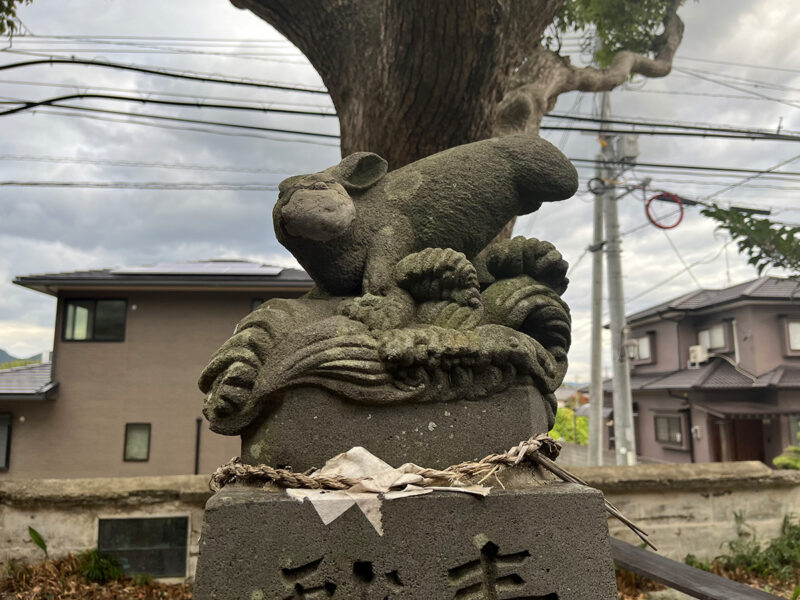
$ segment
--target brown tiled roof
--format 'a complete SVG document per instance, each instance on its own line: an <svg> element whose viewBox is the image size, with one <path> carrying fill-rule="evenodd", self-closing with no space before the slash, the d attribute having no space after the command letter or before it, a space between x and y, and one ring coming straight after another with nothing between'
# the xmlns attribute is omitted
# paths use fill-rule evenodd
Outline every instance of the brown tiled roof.
<svg viewBox="0 0 800 600"><path fill-rule="evenodd" d="M747 298L762 300L790 300L795 296L800 298L800 292L797 281L792 279L773 277L761 277L761 278L718 290L697 290L633 314L627 317L629 322L633 322L668 311L675 311L688 312L722 304L740 299Z"/></svg>
<svg viewBox="0 0 800 600"><path fill-rule="evenodd" d="M0 400L46 399L50 397L55 393L58 383L52 380L51 371L52 364L48 362L39 364L29 365L0 370Z"/></svg>

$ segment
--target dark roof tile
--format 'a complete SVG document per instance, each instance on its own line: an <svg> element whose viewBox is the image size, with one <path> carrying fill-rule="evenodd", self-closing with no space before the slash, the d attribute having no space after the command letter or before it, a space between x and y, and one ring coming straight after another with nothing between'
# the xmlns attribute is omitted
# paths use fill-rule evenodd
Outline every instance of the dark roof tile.
<svg viewBox="0 0 800 600"><path fill-rule="evenodd" d="M727 288L714 290L697 290L684 295L635 313L627 317L629 322L633 322L647 318L669 310L684 311L698 310L743 298L770 299L778 300L791 299L793 295L800 297L800 291L796 281L792 279L773 277L763 277L758 279L738 284Z"/></svg>
<svg viewBox="0 0 800 600"><path fill-rule="evenodd" d="M780 379L777 383L777 386L781 388L800 388L800 368L785 368Z"/></svg>

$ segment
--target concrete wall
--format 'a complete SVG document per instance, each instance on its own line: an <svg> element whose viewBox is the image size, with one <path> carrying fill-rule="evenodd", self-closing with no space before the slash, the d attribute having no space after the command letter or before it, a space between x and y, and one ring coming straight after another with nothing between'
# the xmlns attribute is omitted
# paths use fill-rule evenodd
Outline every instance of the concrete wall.
<svg viewBox="0 0 800 600"><path fill-rule="evenodd" d="M785 515L798 513L800 506L800 471L775 471L758 462L675 465L639 465L632 467L615 467L575 468L573 472L604 492L607 498L648 533L650 539L663 555L680 561L689 552L703 558L711 558L727 551L726 543L736 538L735 512L741 513L747 524L755 529L757 539L765 540L776 536ZM640 542L625 526L613 519L609 519L609 528L612 535L633 543Z"/></svg>
<svg viewBox="0 0 800 600"><path fill-rule="evenodd" d="M198 552L198 544L205 502L210 495L207 476L183 476L73 479L10 480L0 482L0 565L6 565L10 559L33 563L43 560L43 552L29 539L28 526L36 529L46 542L50 556L59 557L97 547L98 523L100 518L187 516L189 520L187 571L194 573Z"/></svg>
<svg viewBox="0 0 800 600"><path fill-rule="evenodd" d="M12 439L9 471L0 475L0 479L62 477L164 475L194 473L196 420L201 414L203 396L197 387L197 378L212 354L232 333L237 322L250 312L253 297L270 297L264 291L197 292L129 291L110 293L105 292L73 294L74 297L123 298L127 300L125 339L120 342L62 341L61 336L64 301L59 299L56 323L54 377L60 384L57 399L41 402L3 402L0 411L13 414ZM203 419L201 426L200 472L209 472L240 452L239 438L213 434ZM146 462L123 462L125 424L138 422L151 423L150 459Z"/></svg>
<svg viewBox="0 0 800 600"><path fill-rule="evenodd" d="M733 512L741 512L747 524L754 528L759 540L777 536L784 514L797 513L800 506L800 472L772 470L757 462L696 465L640 465L632 467L571 468L574 473L604 492L607 498L644 529L663 555L680 560L689 552L708 559L725 551L724 544L737 536ZM0 563L5 564L11 559L40 561L43 553L28 539L27 527L32 526L43 535L53 557L96 547L98 519L107 517L188 516L190 523L188 567L191 574L196 563L203 505L209 496L206 476L172 476L168 477L107 478L63 480L0 481ZM634 543L639 542L625 526L609 518L610 534Z"/></svg>

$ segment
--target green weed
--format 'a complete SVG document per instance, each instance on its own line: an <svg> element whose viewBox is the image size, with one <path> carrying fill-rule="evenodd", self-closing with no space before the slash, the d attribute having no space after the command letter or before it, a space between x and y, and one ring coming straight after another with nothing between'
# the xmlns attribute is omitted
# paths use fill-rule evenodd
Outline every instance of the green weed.
<svg viewBox="0 0 800 600"><path fill-rule="evenodd" d="M80 572L88 581L103 584L109 581L117 580L123 577L123 573L116 560L100 552L96 549L92 549L84 552L78 556Z"/></svg>
<svg viewBox="0 0 800 600"><path fill-rule="evenodd" d="M745 523L741 513L735 515L739 537L727 544L728 552L715 558L715 562L727 569L734 570L741 569L749 573L764 577L771 577L784 582L792 580L800 570L800 520L790 514L784 517L779 536L763 545L756 538L752 529Z"/></svg>
<svg viewBox="0 0 800 600"><path fill-rule="evenodd" d="M33 528L29 526L28 531L30 539L44 552L46 558L48 558L48 552L46 543L43 538L38 531Z"/></svg>
<svg viewBox="0 0 800 600"><path fill-rule="evenodd" d="M684 563L692 567L705 571L710 572L711 570L711 566L710 561L705 561L697 557L693 554L689 552L684 559Z"/></svg>

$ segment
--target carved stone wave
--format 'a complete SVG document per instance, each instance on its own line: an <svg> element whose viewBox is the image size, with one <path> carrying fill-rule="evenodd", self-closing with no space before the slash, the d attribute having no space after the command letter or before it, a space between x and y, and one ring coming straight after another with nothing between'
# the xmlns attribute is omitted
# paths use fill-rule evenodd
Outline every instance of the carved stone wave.
<svg viewBox="0 0 800 600"><path fill-rule="evenodd" d="M534 385L545 397L550 414L556 414L553 394L566 373L570 333L569 309L556 291L566 288L565 263L550 244L517 238L495 245L478 268L462 254L449 249L430 248L410 255L397 264L394 275L397 284L409 297L396 299L393 304L368 299L329 298L271 299L241 321L234 336L216 353L199 382L208 392L204 410L214 432L236 435L251 425L260 414L278 405L285 390L306 386L323 388L348 402L371 405L470 400L491 396L515 384ZM371 310L367 319L354 318L353 307ZM404 322L405 327L380 326L384 319L389 324ZM489 280L480 283L478 273L485 269Z"/></svg>

